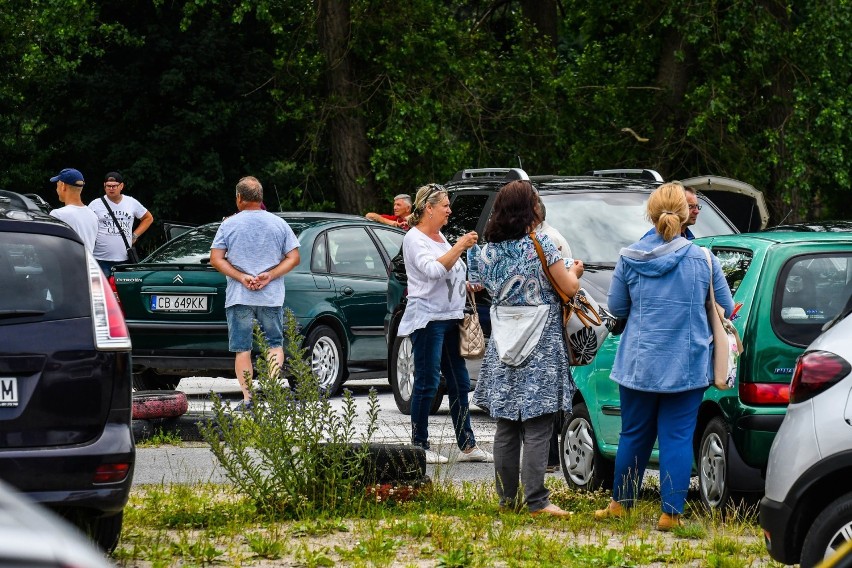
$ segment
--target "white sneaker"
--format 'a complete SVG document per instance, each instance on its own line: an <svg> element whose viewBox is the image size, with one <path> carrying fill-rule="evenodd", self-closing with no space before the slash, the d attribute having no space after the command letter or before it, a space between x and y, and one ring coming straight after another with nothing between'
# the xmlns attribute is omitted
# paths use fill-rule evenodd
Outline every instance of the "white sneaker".
<svg viewBox="0 0 852 568"><path fill-rule="evenodd" d="M485 462L489 463L493 462L493 454L476 446L468 452L459 452L457 460L460 462Z"/></svg>
<svg viewBox="0 0 852 568"><path fill-rule="evenodd" d="M448 458L436 452L432 451L428 449L425 449L426 463L429 464L441 464L449 462Z"/></svg>

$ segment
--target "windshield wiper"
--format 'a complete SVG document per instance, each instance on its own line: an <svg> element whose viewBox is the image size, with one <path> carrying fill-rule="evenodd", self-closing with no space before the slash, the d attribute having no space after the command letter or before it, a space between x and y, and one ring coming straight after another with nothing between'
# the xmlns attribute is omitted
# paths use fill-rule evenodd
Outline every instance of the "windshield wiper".
<svg viewBox="0 0 852 568"><path fill-rule="evenodd" d="M613 263L588 263L584 262L584 269L603 270L614 270L615 264Z"/></svg>

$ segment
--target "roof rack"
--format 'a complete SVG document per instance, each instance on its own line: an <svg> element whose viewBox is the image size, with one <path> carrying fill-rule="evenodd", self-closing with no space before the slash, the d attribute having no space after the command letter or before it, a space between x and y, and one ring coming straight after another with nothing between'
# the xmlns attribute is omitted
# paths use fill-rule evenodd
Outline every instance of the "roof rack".
<svg viewBox="0 0 852 568"><path fill-rule="evenodd" d="M458 171L453 177L451 181L459 181L467 179L480 178L487 178L502 177L505 181L522 180L529 180L529 177L524 170L517 168L481 168L477 169L466 169Z"/></svg>
<svg viewBox="0 0 852 568"><path fill-rule="evenodd" d="M599 177L614 177L631 178L646 179L660 182L664 181L661 175L656 170L650 169L609 169L607 170L593 170L587 172L583 175Z"/></svg>

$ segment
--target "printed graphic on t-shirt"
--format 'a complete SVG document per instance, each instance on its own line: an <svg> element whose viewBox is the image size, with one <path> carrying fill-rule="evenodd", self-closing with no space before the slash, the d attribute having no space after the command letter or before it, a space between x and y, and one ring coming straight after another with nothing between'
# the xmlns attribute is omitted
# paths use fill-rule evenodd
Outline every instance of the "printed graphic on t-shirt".
<svg viewBox="0 0 852 568"><path fill-rule="evenodd" d="M134 218L131 214L121 210L114 210L113 212L116 218L121 225L126 236L132 230ZM100 221L106 231L110 235L120 235L119 231L112 219L111 215L107 212L101 217Z"/></svg>
<svg viewBox="0 0 852 568"><path fill-rule="evenodd" d="M448 277L444 280L447 290L447 298L448 302L452 301L454 290L458 289L458 294L461 298L465 296L465 288L466 282L463 271L457 270L455 266L452 271L447 274Z"/></svg>

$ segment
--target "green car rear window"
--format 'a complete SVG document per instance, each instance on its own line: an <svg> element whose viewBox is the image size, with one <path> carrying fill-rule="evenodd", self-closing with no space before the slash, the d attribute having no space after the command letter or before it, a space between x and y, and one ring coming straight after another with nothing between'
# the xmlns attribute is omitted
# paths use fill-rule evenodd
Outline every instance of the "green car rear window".
<svg viewBox="0 0 852 568"><path fill-rule="evenodd" d="M168 242L145 259L145 263L166 264L204 264L209 263L210 251L213 240L219 227L220 223L212 223L195 228L184 233ZM297 236L310 224L298 221L287 221L294 232Z"/></svg>
<svg viewBox="0 0 852 568"><path fill-rule="evenodd" d="M170 241L157 250L145 260L146 263L171 264L200 264L204 261L209 262L211 244L218 228L219 222L198 227L183 234Z"/></svg>
<svg viewBox="0 0 852 568"><path fill-rule="evenodd" d="M852 292L852 253L835 253L834 254L804 255L792 258L783 267L776 282L776 286L773 298L772 317L773 325L779 337L792 344L804 346L808 345L821 333L823 325L837 316L846 304Z"/></svg>

